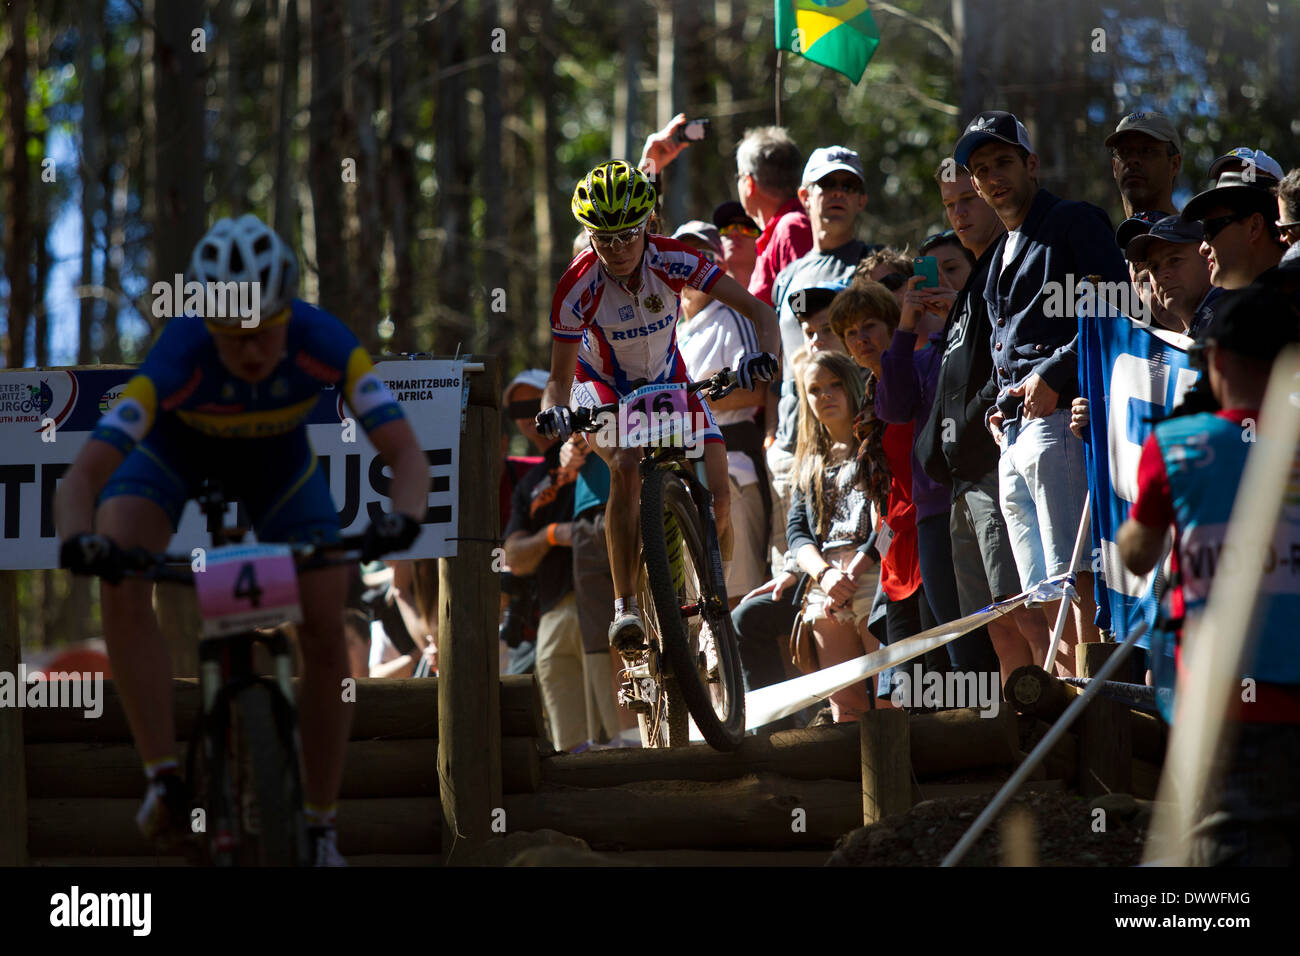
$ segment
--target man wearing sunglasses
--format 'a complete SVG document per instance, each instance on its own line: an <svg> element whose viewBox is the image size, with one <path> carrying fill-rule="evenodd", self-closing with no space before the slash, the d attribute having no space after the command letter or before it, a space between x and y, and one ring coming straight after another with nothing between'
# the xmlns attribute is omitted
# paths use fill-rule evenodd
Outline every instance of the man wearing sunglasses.
<svg viewBox="0 0 1300 956"><path fill-rule="evenodd" d="M1280 182L1277 190L1279 210L1279 218L1277 225L1282 239L1289 247L1283 258L1289 261L1300 257L1300 168L1290 170Z"/></svg>
<svg viewBox="0 0 1300 956"><path fill-rule="evenodd" d="M655 205L655 189L645 174L622 160L601 163L576 184L570 210L592 237L592 247L570 263L554 295L551 316L553 343L550 376L536 423L544 436L566 438L572 431L570 401L589 407L611 403L631 393L641 383L687 382L688 372L676 339L683 287L690 286L732 307L754 325L758 347L742 354L734 367L741 387L748 390L776 376L779 339L776 314L701 253L680 241L647 233L646 225ZM615 587L615 618L609 632L611 645L627 652L644 646L644 629L636 599L640 502L639 449L625 447L602 431L588 435L588 441L610 468L611 480L606 516L611 570ZM688 400L692 441L703 442L703 456L724 560L730 559L732 545L728 464L722 436L707 405L698 393Z"/></svg>
<svg viewBox="0 0 1300 956"><path fill-rule="evenodd" d="M1278 228L1278 202L1271 188L1272 177L1251 175L1251 170L1230 170L1221 173L1215 186L1199 194L1189 201L1182 214L1184 219L1202 223L1204 237L1198 251L1209 261L1212 284L1225 289L1242 289L1279 264L1285 249Z"/></svg>

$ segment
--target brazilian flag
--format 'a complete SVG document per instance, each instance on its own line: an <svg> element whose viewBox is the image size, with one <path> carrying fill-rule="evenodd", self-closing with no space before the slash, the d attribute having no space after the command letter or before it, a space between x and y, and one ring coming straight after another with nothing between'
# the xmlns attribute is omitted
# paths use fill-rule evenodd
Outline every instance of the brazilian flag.
<svg viewBox="0 0 1300 956"><path fill-rule="evenodd" d="M776 0L775 13L776 49L790 51L843 74L855 83L859 81L879 42L878 29L865 0Z"/></svg>

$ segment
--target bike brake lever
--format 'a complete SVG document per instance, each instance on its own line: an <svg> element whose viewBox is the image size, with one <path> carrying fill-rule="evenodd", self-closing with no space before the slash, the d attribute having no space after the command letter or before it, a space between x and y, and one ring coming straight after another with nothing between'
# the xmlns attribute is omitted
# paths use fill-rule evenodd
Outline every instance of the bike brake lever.
<svg viewBox="0 0 1300 956"><path fill-rule="evenodd" d="M715 387L709 390L708 394L708 398L715 401L724 398L730 394L738 387L738 383L733 380L729 384L722 388Z"/></svg>

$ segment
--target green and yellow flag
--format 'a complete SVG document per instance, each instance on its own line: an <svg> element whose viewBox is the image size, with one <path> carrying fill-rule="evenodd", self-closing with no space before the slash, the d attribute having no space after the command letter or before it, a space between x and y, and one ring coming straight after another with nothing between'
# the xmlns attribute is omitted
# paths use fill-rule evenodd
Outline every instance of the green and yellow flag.
<svg viewBox="0 0 1300 956"><path fill-rule="evenodd" d="M859 81L879 42L877 26L865 0L776 0L775 9L776 49L790 51L843 74L855 83Z"/></svg>

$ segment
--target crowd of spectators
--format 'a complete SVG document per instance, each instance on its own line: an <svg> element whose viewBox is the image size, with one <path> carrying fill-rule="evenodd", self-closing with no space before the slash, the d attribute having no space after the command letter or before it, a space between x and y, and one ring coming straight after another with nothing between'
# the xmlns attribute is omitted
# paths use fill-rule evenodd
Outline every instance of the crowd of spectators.
<svg viewBox="0 0 1300 956"><path fill-rule="evenodd" d="M1300 169L1287 173L1261 149L1232 148L1204 172L1185 169L1177 123L1149 110L1124 116L1104 141L1125 219L1116 228L1100 207L1058 196L1039 184L1039 158L1025 125L1010 113L990 109L973 118L935 169L935 208L951 227L900 249L872 243L862 224L869 202L863 156L847 145L819 145L806 154L779 126L751 129L736 147L736 200L721 194L712 213L674 227L656 214L651 229L692 247L778 312L782 371L772 386L737 392L712 407L728 449L732 553L725 575L749 691L846 660L1072 573L1074 587L1053 669L1072 676L1075 644L1105 639L1097 626L1091 529L1079 532L1088 486L1082 437L1090 414L1081 392L1076 318L1051 313L1049 291L1089 278L1132 292L1121 304L1133 321L1167 329L1196 354L1215 351L1216 317L1229 290L1250 290L1255 307L1292 310L1300 256ZM540 456L525 473L507 471L513 489L504 547L511 581L530 581L540 615L535 634L507 619L501 629L511 670L537 669L557 750L636 743L635 722L615 703L621 662L605 643L612 610L603 522L610 472L578 439L547 444L531 424L546 373L535 369L517 377L506 394L507 415ZM1024 664L1045 665L1061 602L1035 600L923 657L923 668L1007 675ZM686 288L676 334L691 379L705 377L757 348L752 323L726 305ZM832 695L828 711L811 711L768 728L855 719L867 708L892 706L890 672ZM647 141L640 168L657 175L686 148L672 138L681 116ZM1174 414L1217 409L1224 377L1206 374ZM1295 326L1295 313L1286 311L1268 356L1251 355L1257 379ZM1179 212L1173 195L1179 174L1209 183ZM1173 513L1150 506L1162 543ZM1279 692L1300 716L1300 691ZM1243 306L1235 305L1235 335L1242 336ZM510 587L510 607L522 606L521 589Z"/></svg>

